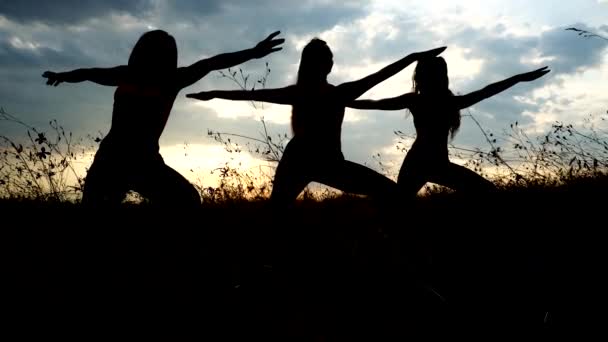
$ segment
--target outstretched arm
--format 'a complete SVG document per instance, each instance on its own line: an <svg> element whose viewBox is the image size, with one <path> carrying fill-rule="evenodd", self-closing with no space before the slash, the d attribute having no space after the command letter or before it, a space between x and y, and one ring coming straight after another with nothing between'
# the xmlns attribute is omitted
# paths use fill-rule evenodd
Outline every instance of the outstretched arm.
<svg viewBox="0 0 608 342"><path fill-rule="evenodd" d="M193 84L210 72L214 70L221 70L241 64L252 59L262 58L271 53L281 50L283 48L278 46L284 42L284 39L274 39L281 31L276 31L260 42L253 48L236 52L220 54L210 58L201 60L187 67L178 68L178 78L181 88L189 86Z"/></svg>
<svg viewBox="0 0 608 342"><path fill-rule="evenodd" d="M356 81L344 83L338 86L337 89L341 96L347 103L354 100L373 87L402 70L412 63L420 59L437 56L446 49L446 47L442 47L423 52L413 53L390 65L385 67L379 71L375 73Z"/></svg>
<svg viewBox="0 0 608 342"><path fill-rule="evenodd" d="M379 100L356 100L351 102L347 104L347 107L358 109L383 110L403 110L401 109L411 108L415 100L416 95L412 93L408 93L396 97L383 99Z"/></svg>
<svg viewBox="0 0 608 342"><path fill-rule="evenodd" d="M456 96L457 104L460 109L466 108L475 104L485 99L495 95L511 87L520 82L526 82L535 80L550 72L547 66L530 72L519 74L498 82L489 85L481 89L462 96Z"/></svg>
<svg viewBox="0 0 608 342"><path fill-rule="evenodd" d="M45 71L41 77L47 78L47 85L51 85L56 86L63 82L76 83L88 81L107 86L116 86L127 79L127 66L124 65L111 68L92 68L78 69L67 72L63 72L57 73L49 71Z"/></svg>
<svg viewBox="0 0 608 342"><path fill-rule="evenodd" d="M295 86L288 86L290 87L271 89L249 90L233 90L227 91L215 90L211 91L187 94L186 97L207 101L215 98L231 100L238 100L257 101L289 105L294 104L295 92Z"/></svg>

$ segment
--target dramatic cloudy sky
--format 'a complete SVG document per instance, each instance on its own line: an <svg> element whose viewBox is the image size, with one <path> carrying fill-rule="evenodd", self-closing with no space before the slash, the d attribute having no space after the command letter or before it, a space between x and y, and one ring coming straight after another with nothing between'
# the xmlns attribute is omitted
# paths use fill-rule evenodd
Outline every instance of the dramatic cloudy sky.
<svg viewBox="0 0 608 342"><path fill-rule="evenodd" d="M578 122L587 114L605 112L608 107L608 42L601 39L585 39L564 28L573 26L608 36L608 0L555 1L551 0L471 0L449 1L361 0L174 0L98 1L94 0L20 1L0 0L0 106L29 123L42 127L51 119L56 119L77 136L108 132L111 122L113 88L88 83L63 84L56 88L46 86L40 75L46 70L63 71L81 67L107 67L126 63L132 47L142 33L153 28L163 28L176 37L179 51L179 65L184 66L215 54L249 48L272 31L281 30L286 42L283 50L264 59L247 62L240 67L254 78L263 73L265 61L272 68L267 87L280 87L294 82L301 49L309 39L316 36L327 40L335 55L335 66L329 80L336 84L364 76L409 53L445 45L449 47L444 56L448 62L452 89L457 93L465 93L518 73L549 65L553 72L534 83L521 84L472 108L472 112L488 129L498 132L516 120L533 132L541 132L555 120ZM260 133L259 117L265 116L273 133L289 133L290 107L268 105L258 110L249 104L217 100L203 103L185 98L187 92L215 89L234 89L234 85L214 73L180 93L161 141L161 151L167 163L191 179L200 178L209 183L208 171L223 164L229 156L205 133L210 129L255 136ZM400 163L402 156L394 153L394 130L413 131L411 119L405 112L349 111L343 129L344 153L349 160L374 165L371 156L379 152L389 161ZM364 98L378 98L402 94L411 88L412 66L393 78L369 91ZM467 146L484 145L481 133L466 119L454 143ZM0 134L19 135L15 127L1 123ZM247 168L260 163L245 155L239 158Z"/></svg>

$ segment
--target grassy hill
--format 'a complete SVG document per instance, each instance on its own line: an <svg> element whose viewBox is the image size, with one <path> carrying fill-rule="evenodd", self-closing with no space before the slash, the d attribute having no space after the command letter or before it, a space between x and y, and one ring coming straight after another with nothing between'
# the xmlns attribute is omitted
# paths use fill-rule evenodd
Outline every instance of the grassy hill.
<svg viewBox="0 0 608 342"><path fill-rule="evenodd" d="M445 193L422 197L408 207L387 209L368 199L348 196L320 201L302 201L290 211L272 211L265 200L205 204L197 211L161 210L143 205L128 205L110 212L84 209L75 204L11 199L0 201L8 275L6 281L13 285L7 295L11 319L24 335L42 333L47 336L114 336L120 326L136 336L164 334L205 338L219 332L222 340L241 340L257 337L287 341L350 341L361 340L390 341L422 334L429 338L468 336L486 331L492 336L526 332L526 336L556 336L564 330L593 326L595 297L602 290L595 280L601 270L594 247L605 224L605 200L608 178L599 177L577 180L561 186L512 187L485 198Z"/></svg>

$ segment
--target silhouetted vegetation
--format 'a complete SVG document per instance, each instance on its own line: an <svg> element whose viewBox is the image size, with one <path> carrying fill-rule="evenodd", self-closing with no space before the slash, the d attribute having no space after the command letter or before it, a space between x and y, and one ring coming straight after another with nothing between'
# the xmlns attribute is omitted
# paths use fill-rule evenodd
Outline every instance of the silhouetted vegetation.
<svg viewBox="0 0 608 342"><path fill-rule="evenodd" d="M208 136L224 146L227 153L250 153L271 164L266 172L254 173L227 163L218 167L221 182L215 187L197 186L203 201L200 210L157 211L145 203L128 202L108 213L79 206L83 176L73 165L92 154L102 135L74 138L53 120L48 130L32 127L2 109L0 123L23 126L27 137L22 141L1 135L0 208L3 215L12 217L16 223L4 229L12 258L8 277L14 286L8 307L27 334L33 324L48 334L79 335L79 331L109 333L121 326L152 335L160 333L232 340L271 338L283 341L390 341L423 335L425 339L467 337L477 333L495 337L513 334L533 338L555 337L567 329L592 329L598 316L591 307L596 293L603 291L594 279L599 270L590 243L602 226L603 201L595 199L608 193L608 144L605 113L590 115L580 124L554 123L546 133L534 136L516 122L500 133L490 132L470 113L462 116L477 125L486 140L486 146L474 148L450 145L450 155L497 184L501 191L491 196L473 197L431 186L413 203L391 214L371 199L332 191L303 193L295 207L285 212L272 211L267 205L274 165L281 158L288 135L269 132L262 117L259 137L209 130ZM230 70L222 75L249 88L247 75ZM400 131L394 132L402 141L395 147L405 153L412 138ZM381 173L394 177L381 156L375 156Z"/></svg>
<svg viewBox="0 0 608 342"><path fill-rule="evenodd" d="M159 323L158 330L169 325L182 327L184 334L202 336L220 333L229 341L256 336L292 340L390 340L422 334L430 338L462 336L488 329L496 335L527 332L528 336L555 336L564 329L591 326L596 313L584 303L594 303L593 257L589 257L588 242L601 226L602 198L608 191L605 115L589 116L582 125L555 123L545 135L531 136L516 122L499 136L484 129L488 147L468 150L451 145L451 154L470 159L469 166L482 173L490 166L507 170L501 175L484 174L499 184L501 191L493 197L475 198L434 188L392 216L368 198L329 192L319 197L306 194L290 212L277 213L266 207L271 171L257 179L230 167L219 169L221 182L217 188L200 188L204 204L199 211L158 212L145 204L126 203L111 213L82 209L74 199L80 188L64 181L74 168L69 166L87 151L85 141L94 149L96 138L74 139L53 121L49 133L24 124L3 110L3 122L19 123L29 132L26 145L2 136L2 213L18 220L9 230L14 272L16 312L43 327L63 333L71 331L73 324L85 330L98 329L109 315L135 328L143 321ZM247 152L224 134L214 136L231 153ZM273 155L251 143L248 151L266 156ZM255 142L265 147L273 141L263 137Z"/></svg>

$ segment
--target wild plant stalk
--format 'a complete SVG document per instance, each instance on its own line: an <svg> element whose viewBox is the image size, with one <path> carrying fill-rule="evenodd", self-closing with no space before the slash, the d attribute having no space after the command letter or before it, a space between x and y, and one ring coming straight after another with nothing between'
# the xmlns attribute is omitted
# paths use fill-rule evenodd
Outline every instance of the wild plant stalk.
<svg viewBox="0 0 608 342"><path fill-rule="evenodd" d="M505 130L502 137L497 137L492 133L488 132L479 121L472 114L462 115L471 119L482 133L489 148L485 150L481 148L468 148L449 144L450 154L466 160L465 166L483 174L487 166L504 167L509 173L505 176L494 176L494 181L508 185L522 185L557 184L567 182L578 177L599 176L608 174L608 131L594 124L594 118L599 119L599 123L607 123L606 115L589 115L579 127L561 122L555 122L549 131L533 138L516 122L510 125L509 130ZM407 149L405 141L412 141L413 137L396 130L395 134L403 141L400 148L404 153ZM503 142L502 146L498 146L499 140Z"/></svg>
<svg viewBox="0 0 608 342"><path fill-rule="evenodd" d="M596 38L608 41L608 38L605 37L596 33L580 29L573 27L568 28L564 29L568 31L573 31L577 33L578 35L583 37L586 38Z"/></svg>
<svg viewBox="0 0 608 342"><path fill-rule="evenodd" d="M242 170L241 165L233 166L227 161L223 166L216 168L211 172L219 174L220 182L217 187L200 187L203 201L212 202L222 202L245 199L258 199L268 197L272 188L271 183L272 175L262 169L266 167L274 170L272 165L254 167L257 171L249 170ZM222 145L225 151L231 154L239 154L245 150L250 154L259 156L264 160L272 164L278 163L282 156L288 138L287 134L277 134L274 140L270 133L263 115L260 119L262 130L259 137L229 132L221 132L208 129L207 136ZM250 74L243 73L243 69L222 71L218 71L220 78L224 78L235 84L242 90L265 89L271 70L266 62L264 74L252 83ZM254 110L260 110L264 108L263 103L250 102ZM245 144L241 145L238 140L244 140Z"/></svg>
<svg viewBox="0 0 608 342"><path fill-rule="evenodd" d="M581 125L576 126L556 121L545 134L532 137L515 121L500 137L484 128L482 124L470 111L462 116L471 120L484 136L487 147L466 147L449 144L450 155L466 161L464 165L485 176L505 185L531 185L564 183L577 177L608 175L608 144L607 115L589 115ZM24 197L40 199L64 200L78 198L82 191L84 180L74 167L78 157L72 135L54 120L49 122L50 134L31 126L0 108L0 122L16 125L26 130L26 141L19 142L5 135L0 135L0 197ZM267 198L272 188L272 165L256 167L256 171L241 169L241 165L233 166L228 162L212 171L219 174L220 184L216 187L197 186L204 200L217 203L229 201ZM288 140L287 134L270 135L266 121L261 117L260 137L208 130L207 135L222 145L227 152L239 154L246 150L272 164L279 163ZM250 76L241 70L219 71L220 77L231 80L244 90L254 90L257 86L264 89L271 70L266 63L265 73L251 87ZM393 132L399 139L396 148L403 154L407 153L414 136L398 131ZM372 157L380 167L381 172L390 176L391 171L379 153ZM335 193L326 191L319 197L308 189L304 197L318 199L333 197ZM488 174L489 167L506 169L507 175ZM252 106L255 110L264 108L252 101ZM96 143L102 141L100 137L94 138L87 136ZM246 141L244 146L238 143L239 138ZM75 180L72 184L67 180L71 177ZM265 172L264 167L271 169Z"/></svg>
<svg viewBox="0 0 608 342"><path fill-rule="evenodd" d="M72 132L67 133L63 127L55 120L49 121L50 133L45 132L27 124L15 116L0 108L0 121L9 124L25 129L27 140L20 142L6 135L0 135L1 146L0 161L2 161L0 168L0 196L7 197L22 197L63 201L73 199L82 191L83 179L75 169L74 164L77 158ZM69 182L71 177L74 182Z"/></svg>
<svg viewBox="0 0 608 342"><path fill-rule="evenodd" d="M276 134L277 140L273 141L272 136L269 134L266 122L262 116L260 120L262 127L262 131L259 138L250 136L226 132L220 132L209 129L206 134L224 146L229 153L236 152L241 152L240 145L225 137L234 137L243 139L254 143L254 146L247 144L249 152L262 156L266 161L278 163L282 156L288 138L287 134ZM250 75L243 73L242 69L238 69L238 72L228 68L228 72L220 71L218 72L221 78L225 78L233 82L242 90L255 90L258 85L261 89L265 89L269 75L272 72L267 62L265 65L265 73L249 88ZM263 102L259 108L255 101L249 101L254 109L263 109Z"/></svg>
<svg viewBox="0 0 608 342"><path fill-rule="evenodd" d="M589 124L593 121L589 117L580 128L559 122L554 123L547 133L540 136L530 137L524 128L520 127L518 122L513 123L500 137L488 131L469 110L463 117L470 119L483 136L488 148L470 148L449 144L450 155L466 160L464 165L504 186L533 185L565 182L575 177L606 174L608 167L608 132ZM278 144L268 133L266 123L262 117L261 122L263 131L260 138L231 133L208 131L208 135L223 145L227 152L241 153L243 147L226 137L235 137L248 140L247 145L249 152L260 155L269 162L278 162L283 153L287 135L278 135ZM248 78L239 69L239 73L233 72L223 75L239 85L240 89L247 89ZM407 135L400 131L394 131L400 140L396 148L405 154L409 148L409 143L414 140L414 136ZM391 172L379 153L372 157L380 167L381 172L387 174ZM507 175L490 174L490 167L507 170ZM268 72L260 84L265 85ZM606 118L601 116L600 121L605 122Z"/></svg>

